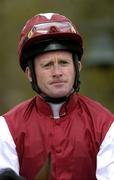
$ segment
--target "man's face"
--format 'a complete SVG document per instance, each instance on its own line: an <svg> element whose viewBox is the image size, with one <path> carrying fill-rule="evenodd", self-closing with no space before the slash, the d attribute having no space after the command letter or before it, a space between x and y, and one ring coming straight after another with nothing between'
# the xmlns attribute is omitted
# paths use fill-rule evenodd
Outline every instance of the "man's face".
<svg viewBox="0 0 114 180"><path fill-rule="evenodd" d="M72 59L72 55L70 52L62 51L55 51L51 52L48 52L37 56L34 61L37 83L40 89L43 93L45 95L47 95L54 98L57 98L69 95L73 87L75 76L75 71L74 64Z"/></svg>

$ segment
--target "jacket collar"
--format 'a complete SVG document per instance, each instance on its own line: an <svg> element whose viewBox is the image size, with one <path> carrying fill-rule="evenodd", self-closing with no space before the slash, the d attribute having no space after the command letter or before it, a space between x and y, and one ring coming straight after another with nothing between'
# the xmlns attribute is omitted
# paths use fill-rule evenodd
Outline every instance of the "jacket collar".
<svg viewBox="0 0 114 180"><path fill-rule="evenodd" d="M63 104L60 109L60 114L59 112L60 117L62 117L70 113L71 113L71 110L72 112L77 105L78 97L79 96L75 93L73 93L73 94L69 96L68 100L64 103ZM42 97L38 96L36 98L36 108L38 112L46 116L49 116L53 118L53 112L51 108L50 104L47 103Z"/></svg>

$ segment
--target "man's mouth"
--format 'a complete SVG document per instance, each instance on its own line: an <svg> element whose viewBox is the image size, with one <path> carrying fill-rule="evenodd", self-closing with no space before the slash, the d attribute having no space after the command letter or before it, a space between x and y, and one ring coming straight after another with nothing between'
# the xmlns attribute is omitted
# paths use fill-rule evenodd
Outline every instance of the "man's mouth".
<svg viewBox="0 0 114 180"><path fill-rule="evenodd" d="M66 82L64 81L54 81L50 83L53 85L54 84L64 84Z"/></svg>

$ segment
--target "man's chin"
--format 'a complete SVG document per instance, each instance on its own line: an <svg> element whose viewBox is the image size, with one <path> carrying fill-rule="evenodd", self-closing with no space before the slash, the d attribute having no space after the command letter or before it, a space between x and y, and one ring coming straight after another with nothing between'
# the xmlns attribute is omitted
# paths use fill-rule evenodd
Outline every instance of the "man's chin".
<svg viewBox="0 0 114 180"><path fill-rule="evenodd" d="M64 89L59 89L55 88L57 89L50 89L47 91L42 93L43 96L47 96L53 98L59 98L69 96L72 92L73 91L68 89L67 91L64 87Z"/></svg>
<svg viewBox="0 0 114 180"><path fill-rule="evenodd" d="M68 96L68 93L61 93L57 94L54 94L49 97L55 98L59 98L63 97Z"/></svg>

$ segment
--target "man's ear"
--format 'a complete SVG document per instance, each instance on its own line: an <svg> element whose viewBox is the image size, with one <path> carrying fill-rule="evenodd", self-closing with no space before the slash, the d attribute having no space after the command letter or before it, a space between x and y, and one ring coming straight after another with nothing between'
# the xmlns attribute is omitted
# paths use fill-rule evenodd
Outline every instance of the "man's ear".
<svg viewBox="0 0 114 180"><path fill-rule="evenodd" d="M29 81L29 82L33 82L32 81L31 71L29 67L27 66L25 70L25 74L27 78Z"/></svg>
<svg viewBox="0 0 114 180"><path fill-rule="evenodd" d="M78 63L79 72L80 72L82 68L82 64L79 60Z"/></svg>

